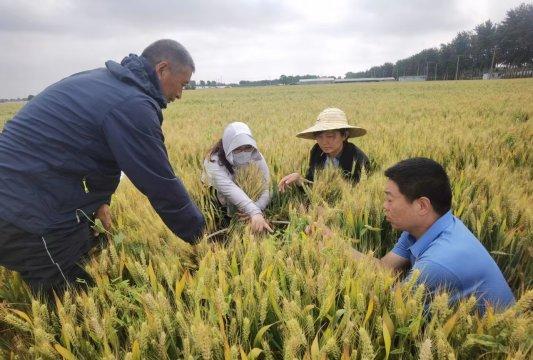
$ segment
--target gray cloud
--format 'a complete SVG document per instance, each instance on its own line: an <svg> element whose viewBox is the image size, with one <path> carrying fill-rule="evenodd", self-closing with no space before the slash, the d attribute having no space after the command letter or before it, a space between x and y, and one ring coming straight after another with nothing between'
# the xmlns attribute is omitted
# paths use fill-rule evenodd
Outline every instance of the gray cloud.
<svg viewBox="0 0 533 360"><path fill-rule="evenodd" d="M174 1L164 0L142 1L117 1L95 0L92 1L53 1L47 2L21 1L0 3L0 31L9 32L68 33L86 37L105 36L133 33L150 33L163 31L215 30L223 28L252 28L256 29L281 23L297 16L279 1L215 0L190 0Z"/></svg>
<svg viewBox="0 0 533 360"><path fill-rule="evenodd" d="M119 60L130 52L139 53L150 43L159 38L173 38L185 45L192 54L197 66L196 79L230 81L276 78L283 74L301 74L338 75L406 57L426 48L450 41L458 31L468 30L485 20L500 21L505 15L505 11L519 4L521 0L476 0L467 2L456 0L414 0L396 1L374 0L266 0L203 0L105 1L59 0L21 1L0 0L0 98L25 96L39 92L47 85L76 72L101 66L108 59Z"/></svg>
<svg viewBox="0 0 533 360"><path fill-rule="evenodd" d="M377 0L360 0L349 2L341 16L333 22L323 23L316 25L316 33L348 38L356 36L361 36L375 38L400 38L407 39L411 37L424 36L431 34L448 33L468 29L472 21L471 16L461 11L458 1L450 0L439 1L428 0L395 1Z"/></svg>
<svg viewBox="0 0 533 360"><path fill-rule="evenodd" d="M450 0L437 1L433 0L394 1L376 0L363 0L358 3L361 6L362 12L368 15L362 25L370 32L386 33L403 36L408 35L416 35L422 33L430 33L442 31L456 31L469 26L469 19L468 15L461 12L458 5L458 1Z"/></svg>

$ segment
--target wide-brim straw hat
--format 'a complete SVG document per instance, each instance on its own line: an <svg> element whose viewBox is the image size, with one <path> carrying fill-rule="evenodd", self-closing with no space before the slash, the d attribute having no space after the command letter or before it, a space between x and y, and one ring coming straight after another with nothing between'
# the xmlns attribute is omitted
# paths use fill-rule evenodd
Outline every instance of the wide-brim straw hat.
<svg viewBox="0 0 533 360"><path fill-rule="evenodd" d="M317 132L332 130L347 130L349 138L362 136L366 134L366 129L360 127L349 125L345 113L341 110L337 108L327 108L318 115L315 125L295 135L300 138L309 139L314 140Z"/></svg>

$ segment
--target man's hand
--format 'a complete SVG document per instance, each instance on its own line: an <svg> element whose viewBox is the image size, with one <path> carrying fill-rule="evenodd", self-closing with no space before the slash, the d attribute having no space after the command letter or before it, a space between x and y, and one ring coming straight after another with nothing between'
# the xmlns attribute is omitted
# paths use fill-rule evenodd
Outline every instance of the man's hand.
<svg viewBox="0 0 533 360"><path fill-rule="evenodd" d="M273 232L272 228L269 225L264 218L262 214L256 214L251 217L251 222L250 227L251 225L251 230L255 233L261 233L266 230L267 231L271 233Z"/></svg>
<svg viewBox="0 0 533 360"><path fill-rule="evenodd" d="M99 219L101 222L103 226L106 231L110 231L111 230L112 222L111 214L109 205L107 204L102 204L98 209L95 214L95 219ZM94 235L97 236L99 232L95 231Z"/></svg>
<svg viewBox="0 0 533 360"><path fill-rule="evenodd" d="M320 233L321 234L323 238L332 238L334 235L333 231L328 227L322 223L317 222L313 222L312 224L306 226L304 230L304 233L309 236Z"/></svg>
<svg viewBox="0 0 533 360"><path fill-rule="evenodd" d="M288 175L282 178L278 184L278 189L280 192L284 192L287 188L291 186L295 183L301 186L303 184L303 180L302 176L298 173L295 172Z"/></svg>

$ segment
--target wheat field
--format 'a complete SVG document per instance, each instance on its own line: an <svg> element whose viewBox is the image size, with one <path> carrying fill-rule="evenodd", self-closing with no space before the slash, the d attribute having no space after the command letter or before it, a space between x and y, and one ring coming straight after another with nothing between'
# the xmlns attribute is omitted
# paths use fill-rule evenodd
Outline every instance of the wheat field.
<svg viewBox="0 0 533 360"><path fill-rule="evenodd" d="M69 291L51 303L32 297L18 275L0 267L0 359L422 359L528 359L532 357L533 341L533 206L533 168L531 152L533 104L533 79L516 80L287 86L186 91L182 100L165 109L164 134L172 165L205 215L208 225L205 238L196 246L191 246L174 237L150 207L148 200L124 177L112 201L114 224L108 245L86 266L97 284L86 293ZM448 307L448 294L440 294L425 308L424 288L413 281L404 282L366 260L355 262L348 255L351 248L381 256L391 249L398 235L386 222L382 210L384 182L383 171L395 162L413 156L427 156L443 163L451 179L453 190L453 210L491 252L519 300L515 306L499 314L489 310L482 318L474 312L475 299L468 299L454 307ZM220 229L217 212L200 180L202 162L210 146L219 139L227 122L240 121L248 123L271 170L274 197L266 212L276 229L272 235L255 236L240 222L231 223L223 234L207 238ZM328 106L344 109L351 124L366 127L368 134L353 141L371 157L372 169L355 188L333 172L323 172L312 187L280 194L273 187L282 176L295 171L305 172L311 141L294 138L296 133L313 124L318 113ZM0 128L21 105L1 104ZM309 225L313 230L309 236L303 230ZM334 236L326 236L325 227L331 229Z"/></svg>

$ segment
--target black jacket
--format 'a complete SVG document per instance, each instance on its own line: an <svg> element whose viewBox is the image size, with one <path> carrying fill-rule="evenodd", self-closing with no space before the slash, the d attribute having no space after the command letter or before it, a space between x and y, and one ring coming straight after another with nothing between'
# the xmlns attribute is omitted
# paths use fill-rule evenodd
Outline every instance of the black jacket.
<svg viewBox="0 0 533 360"><path fill-rule="evenodd" d="M189 242L194 242L201 235L205 222L201 213L189 196L181 180L177 178L169 162L161 128L162 110L166 105L155 71L144 58L130 55L119 64L112 61L106 62L106 67L76 74L50 86L25 105L6 125L0 136L0 218L28 232L41 235L57 229L67 229L75 226L84 213L90 215L101 205L109 201L117 187L122 170L139 190L146 195L159 216L176 235Z"/></svg>
<svg viewBox="0 0 533 360"><path fill-rule="evenodd" d="M350 180L354 183L358 183L361 177L361 171L364 166L367 175L370 171L370 163L368 158L364 152L356 146L349 142L345 142L341 153L339 157L339 165L343 172L345 178ZM323 169L325 164L327 154L323 152L316 143L311 150L310 157L309 168L306 174L306 179L313 182L315 171L318 170Z"/></svg>

